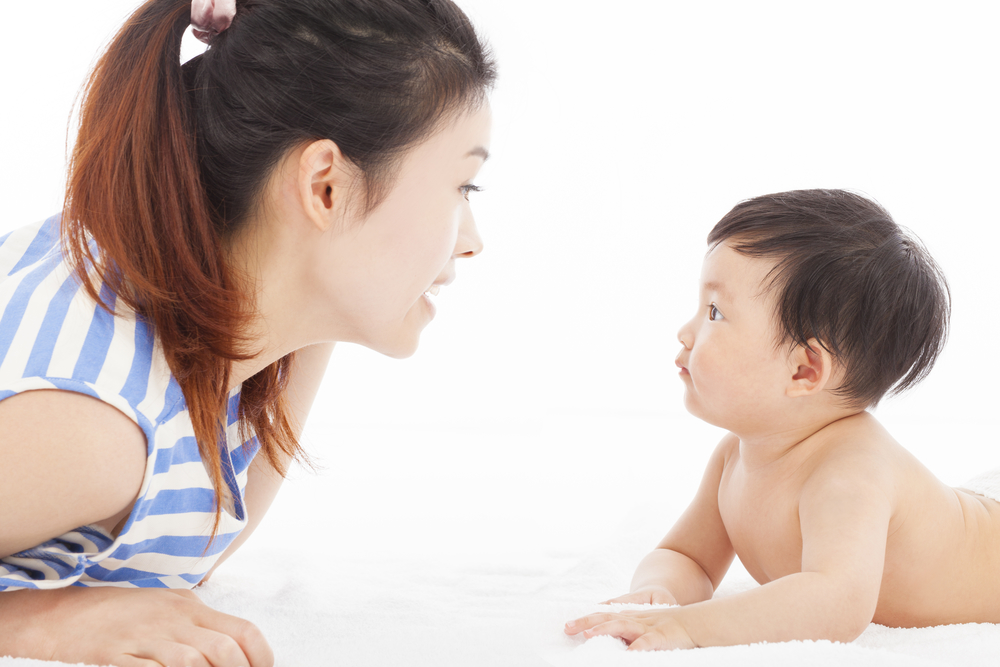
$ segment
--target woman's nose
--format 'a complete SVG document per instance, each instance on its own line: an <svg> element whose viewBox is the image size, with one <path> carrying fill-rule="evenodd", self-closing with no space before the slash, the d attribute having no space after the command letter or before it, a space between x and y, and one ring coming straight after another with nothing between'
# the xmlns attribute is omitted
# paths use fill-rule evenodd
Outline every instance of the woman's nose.
<svg viewBox="0 0 1000 667"><path fill-rule="evenodd" d="M479 254L483 250L484 244L479 234L474 217L469 211L463 220L460 226L454 254L455 257L465 257L470 258Z"/></svg>

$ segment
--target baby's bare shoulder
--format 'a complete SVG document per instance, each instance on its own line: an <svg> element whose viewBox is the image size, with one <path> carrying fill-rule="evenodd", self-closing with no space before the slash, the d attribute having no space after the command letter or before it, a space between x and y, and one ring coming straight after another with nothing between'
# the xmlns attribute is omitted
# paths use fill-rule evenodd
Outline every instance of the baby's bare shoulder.
<svg viewBox="0 0 1000 667"><path fill-rule="evenodd" d="M899 444L874 416L867 412L861 412L830 424L814 436L820 438L819 448L824 458L831 462L846 460L891 458L898 453L901 448Z"/></svg>
<svg viewBox="0 0 1000 667"><path fill-rule="evenodd" d="M805 486L824 487L831 485L860 492L864 489L885 492L895 488L901 476L906 475L910 457L888 432L870 413L862 412L829 425L814 437L819 437Z"/></svg>

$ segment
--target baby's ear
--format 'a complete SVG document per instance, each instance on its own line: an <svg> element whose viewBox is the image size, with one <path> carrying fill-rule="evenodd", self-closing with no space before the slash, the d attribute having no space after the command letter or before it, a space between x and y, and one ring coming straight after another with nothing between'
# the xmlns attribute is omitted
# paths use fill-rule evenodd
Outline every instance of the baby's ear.
<svg viewBox="0 0 1000 667"><path fill-rule="evenodd" d="M793 350L790 356L790 366L793 373L786 389L786 395L790 397L806 396L820 393L826 388L833 374L833 358L829 351L821 345L817 339L811 337L805 346L797 345Z"/></svg>

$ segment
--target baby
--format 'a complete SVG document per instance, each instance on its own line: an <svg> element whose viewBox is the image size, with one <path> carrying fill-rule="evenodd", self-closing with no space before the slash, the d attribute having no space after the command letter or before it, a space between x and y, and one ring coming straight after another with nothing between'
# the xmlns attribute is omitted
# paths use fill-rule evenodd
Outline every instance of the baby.
<svg viewBox="0 0 1000 667"><path fill-rule="evenodd" d="M665 603L679 606L646 611L592 614L567 624L565 632L617 636L638 650L685 648L808 639L852 641L873 621L891 627L913 627L970 622L1000 622L1000 496L987 475L958 489L944 485L893 439L866 408L919 382L930 370L945 342L951 304L945 279L924 248L901 230L878 204L853 193L836 190L804 190L764 196L737 204L712 230L702 272L698 311L678 332L682 347L677 358L688 412L729 431L712 454L695 499L658 546L637 567L629 593L610 602ZM735 554L761 586L733 596L711 599Z"/></svg>

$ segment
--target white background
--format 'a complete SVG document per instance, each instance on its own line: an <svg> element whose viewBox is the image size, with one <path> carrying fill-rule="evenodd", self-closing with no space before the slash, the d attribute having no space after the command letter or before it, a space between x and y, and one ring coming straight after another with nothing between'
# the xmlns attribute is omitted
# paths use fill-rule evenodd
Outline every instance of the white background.
<svg viewBox="0 0 1000 667"><path fill-rule="evenodd" d="M438 298L439 312L413 358L397 362L358 347L342 346L335 355L305 439L320 473L298 472L255 543L295 539L304 526L300 502L324 504L313 509L333 523L325 546L363 555L403 548L436 558L560 558L626 522L638 505L658 502L664 518L649 527L651 544L681 509L719 432L683 414L680 383L675 376L676 330L692 313L705 236L716 221L741 198L795 188L844 186L872 195L924 240L950 280L954 309L950 344L929 379L907 395L879 407L878 418L943 479L952 484L1000 463L997 439L996 284L1000 134L998 11L994 2L786 2L467 0L461 3L494 47L502 74L494 96L493 158L482 173L475 209L487 250L459 267L459 279ZM68 121L78 88L98 52L134 6L133 0L57 1L5 6L6 33L0 42L2 63L0 232L46 217L61 208Z"/></svg>

